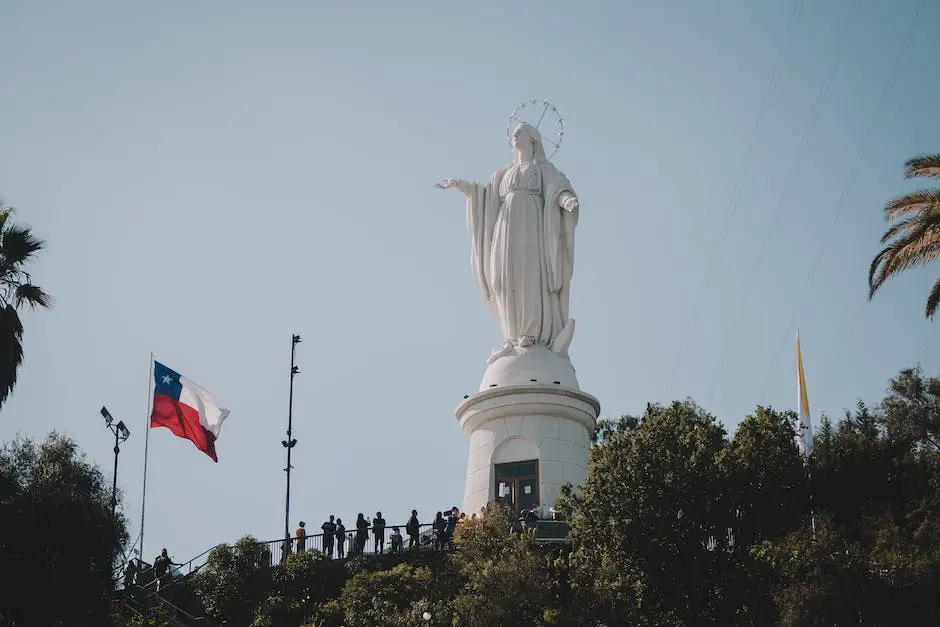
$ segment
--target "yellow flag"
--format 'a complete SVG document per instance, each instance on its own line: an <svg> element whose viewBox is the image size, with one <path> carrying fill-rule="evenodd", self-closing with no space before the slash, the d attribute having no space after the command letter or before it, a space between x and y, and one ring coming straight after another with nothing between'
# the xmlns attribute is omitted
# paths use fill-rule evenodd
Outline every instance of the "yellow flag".
<svg viewBox="0 0 940 627"><path fill-rule="evenodd" d="M798 406L799 422L796 439L799 450L804 457L809 456L812 452L813 439L812 426L802 359L799 332L797 332L796 352L797 360L798 394Z"/></svg>

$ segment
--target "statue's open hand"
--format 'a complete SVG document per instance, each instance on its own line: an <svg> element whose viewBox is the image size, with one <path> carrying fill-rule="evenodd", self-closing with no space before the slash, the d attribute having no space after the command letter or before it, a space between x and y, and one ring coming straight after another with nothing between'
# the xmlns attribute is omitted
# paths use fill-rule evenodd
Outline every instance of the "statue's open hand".
<svg viewBox="0 0 940 627"><path fill-rule="evenodd" d="M577 197L573 196L569 196L563 201L562 206L563 209L569 212L575 211L579 209L579 201Z"/></svg>
<svg viewBox="0 0 940 627"><path fill-rule="evenodd" d="M434 188L439 189L448 189L456 186L458 182L458 179L445 179L440 181L434 185Z"/></svg>

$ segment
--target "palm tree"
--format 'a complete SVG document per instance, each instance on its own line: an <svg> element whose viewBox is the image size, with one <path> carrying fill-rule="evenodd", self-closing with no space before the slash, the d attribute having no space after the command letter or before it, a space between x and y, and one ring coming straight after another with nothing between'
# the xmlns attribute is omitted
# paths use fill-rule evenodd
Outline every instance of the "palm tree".
<svg viewBox="0 0 940 627"><path fill-rule="evenodd" d="M24 306L31 308L52 307L52 298L38 286L32 284L30 275L24 268L44 246L44 242L35 237L28 227L15 225L13 221L13 208L0 202L0 407L5 402L16 383L18 369L23 359L22 333L23 327L17 311Z"/></svg>
<svg viewBox="0 0 940 627"><path fill-rule="evenodd" d="M881 243L887 246L873 258L869 272L869 300L873 297L876 291L890 278L905 270L924 265L940 258L940 188L921 190L898 197L887 204L884 210L886 221L899 220L890 227L881 238ZM923 177L940 178L940 154L913 157L905 165L905 178ZM931 287L926 303L926 318L932 319L940 304L940 276Z"/></svg>

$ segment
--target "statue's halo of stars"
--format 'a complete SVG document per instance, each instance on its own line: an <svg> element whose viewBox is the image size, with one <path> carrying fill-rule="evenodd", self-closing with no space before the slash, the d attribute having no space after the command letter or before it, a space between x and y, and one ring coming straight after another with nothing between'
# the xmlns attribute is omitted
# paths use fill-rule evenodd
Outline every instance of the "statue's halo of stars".
<svg viewBox="0 0 940 627"><path fill-rule="evenodd" d="M522 123L529 123L540 131L544 145L551 148L545 156L550 159L560 148L564 134L563 120L556 106L547 100L531 99L521 103L514 109L509 118L506 131L507 140L512 147L512 135L515 127ZM553 121L555 126L553 135L548 133L540 125Z"/></svg>

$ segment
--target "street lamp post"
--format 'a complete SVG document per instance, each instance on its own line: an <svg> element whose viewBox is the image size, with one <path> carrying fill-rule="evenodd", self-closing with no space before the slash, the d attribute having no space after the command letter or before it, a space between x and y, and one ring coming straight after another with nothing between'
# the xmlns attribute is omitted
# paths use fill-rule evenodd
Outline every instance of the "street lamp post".
<svg viewBox="0 0 940 627"><path fill-rule="evenodd" d="M115 424L114 420L105 406L102 406L100 412L105 421L107 427L113 432L115 437L114 452L114 465L112 495L111 499L112 509L112 517L116 512L116 496L118 465L118 461L120 450L120 444L129 438L130 433L123 421L119 421Z"/></svg>
<svg viewBox="0 0 940 627"><path fill-rule="evenodd" d="M295 375L300 372L299 368L295 364L295 357L296 345L301 342L301 337L297 334L292 334L291 347L291 359L288 416L287 436L286 440L282 440L282 445L287 451L286 480L285 531L284 536L286 540L290 538L289 524L290 514L290 472L292 467L291 462L291 452L298 441L292 437L292 411L293 389L293 382Z"/></svg>

